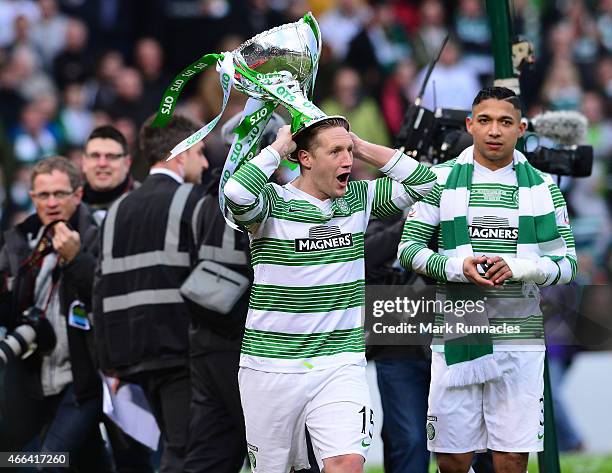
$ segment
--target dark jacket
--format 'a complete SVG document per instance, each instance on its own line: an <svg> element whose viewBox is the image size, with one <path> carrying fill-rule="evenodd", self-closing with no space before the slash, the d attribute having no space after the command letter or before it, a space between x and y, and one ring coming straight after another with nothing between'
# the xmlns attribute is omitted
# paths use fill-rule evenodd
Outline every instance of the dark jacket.
<svg viewBox="0 0 612 473"><path fill-rule="evenodd" d="M247 232L233 230L227 225L218 205L217 179L210 188L212 192L200 200L196 206L196 212L194 220L194 234L197 238L198 254L198 261L205 260L213 261L241 274L253 282L253 272L249 262L249 241ZM228 314L221 314L212 310L203 308L188 300L186 302L192 314L192 320L189 331L190 353L192 357L212 352L240 351L248 309L249 299L251 290L250 286Z"/></svg>
<svg viewBox="0 0 612 473"><path fill-rule="evenodd" d="M93 305L97 354L101 369L124 378L136 373L185 365L188 357L188 329L190 315L179 293L180 286L190 272L194 247L191 223L193 209L201 191L189 184L181 185L169 175L155 174L147 177L140 187L118 200L110 207L101 230L101 250L96 273Z"/></svg>
<svg viewBox="0 0 612 473"><path fill-rule="evenodd" d="M74 260L62 268L58 288L61 314L67 318L70 304L77 299L84 303L89 313L91 309L92 288L97 254L98 229L87 206L83 204L78 207L69 224L80 234L81 248ZM68 342L75 394L78 401L101 395L101 383L92 357L93 341L92 330L86 331L72 327L66 322ZM3 234L0 253L0 271L5 271L12 277L16 276L20 265L31 253L28 243L28 235L37 236L42 224L37 215L32 215L19 225ZM41 399L43 395L40 377L42 357L36 352L25 360L16 360L8 366L6 384L9 385L11 376L18 376L22 384L26 386L28 396ZM0 314L0 324L13 330L19 314L15 313L16 308L24 303L12 300L13 310ZM16 298L24 282L17 277L13 282L12 297Z"/></svg>

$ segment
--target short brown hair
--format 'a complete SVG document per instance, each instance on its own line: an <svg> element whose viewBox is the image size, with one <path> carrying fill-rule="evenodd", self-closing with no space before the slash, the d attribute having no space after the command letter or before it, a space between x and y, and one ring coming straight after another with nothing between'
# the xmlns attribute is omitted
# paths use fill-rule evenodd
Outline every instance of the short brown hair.
<svg viewBox="0 0 612 473"><path fill-rule="evenodd" d="M295 162L299 162L298 157L298 152L301 150L311 151L316 141L319 132L326 129L340 127L349 130L348 123L346 120L338 117L333 117L328 119L327 119L306 128L295 136L296 149L291 156L291 160Z"/></svg>
<svg viewBox="0 0 612 473"><path fill-rule="evenodd" d="M104 125L98 127L94 129L86 140L86 145L90 141L97 138L104 139L109 139L114 141L118 143L122 148L124 155L129 153L127 141L125 137L116 127L109 125Z"/></svg>
<svg viewBox="0 0 612 473"><path fill-rule="evenodd" d="M166 160L169 156L172 148L195 132L200 128L195 122L184 116L176 115L163 127L152 127L155 114L147 119L140 130L139 139L139 146L141 154L146 160L150 166Z"/></svg>
<svg viewBox="0 0 612 473"><path fill-rule="evenodd" d="M61 156L53 156L44 159L36 164L32 169L31 178L31 188L34 189L34 182L36 177L41 174L52 174L53 171L58 171L64 173L68 176L71 187L75 190L83 185L83 180L81 172L68 158Z"/></svg>

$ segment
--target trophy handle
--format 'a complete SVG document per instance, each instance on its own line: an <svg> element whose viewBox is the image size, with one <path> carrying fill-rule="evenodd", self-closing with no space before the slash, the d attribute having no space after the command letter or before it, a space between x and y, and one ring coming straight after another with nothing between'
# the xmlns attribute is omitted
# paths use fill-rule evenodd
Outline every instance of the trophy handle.
<svg viewBox="0 0 612 473"><path fill-rule="evenodd" d="M304 15L303 19L304 23L308 25L311 29L315 37L317 44L317 51L316 56L311 53L311 56L313 68L311 80L310 82L309 99L312 100L314 92L315 81L317 76L319 59L321 55L322 46L322 42L320 29L318 24L312 13L310 11Z"/></svg>

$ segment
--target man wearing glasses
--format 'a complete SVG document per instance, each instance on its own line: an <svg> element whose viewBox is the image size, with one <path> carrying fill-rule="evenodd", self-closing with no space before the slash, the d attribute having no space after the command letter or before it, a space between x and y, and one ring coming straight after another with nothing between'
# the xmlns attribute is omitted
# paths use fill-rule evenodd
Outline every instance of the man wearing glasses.
<svg viewBox="0 0 612 473"><path fill-rule="evenodd" d="M83 190L80 172L67 158L57 156L45 159L34 166L31 177L31 196L37 212L4 234L0 240L0 275L9 276L6 280L13 308L0 314L0 324L10 331L22 323L21 313L26 309L50 321L57 341L52 351L43 353L38 350L25 359L13 359L6 368L0 407L0 445L4 451L19 451L35 438L40 439L41 452L69 452L71 465L82 471L104 472L113 470L98 428L101 415L101 384L88 348L93 329L87 315L91 309L91 296L97 249L97 227L87 207L81 204Z"/></svg>
<svg viewBox="0 0 612 473"><path fill-rule="evenodd" d="M130 169L132 162L132 158L129 152L127 141L123 134L113 126L104 125L94 129L86 140L81 167L85 180L83 191L83 201L89 205L97 223L101 224L112 202L141 185L130 176ZM105 425L112 448L114 462L119 472L132 471L138 471L142 473L149 473L154 471L150 461L151 453L149 449L125 433L111 420L105 418ZM118 379L110 377L106 379L116 391L120 386L130 392L141 389L130 383L119 383Z"/></svg>
<svg viewBox="0 0 612 473"><path fill-rule="evenodd" d="M138 186L130 175L130 169L132 162L132 158L129 152L126 139L120 131L108 124L94 129L86 141L82 164L82 171L86 180L84 187L83 201L87 203L94 211L94 215L98 224L102 221L109 207L116 199Z"/></svg>

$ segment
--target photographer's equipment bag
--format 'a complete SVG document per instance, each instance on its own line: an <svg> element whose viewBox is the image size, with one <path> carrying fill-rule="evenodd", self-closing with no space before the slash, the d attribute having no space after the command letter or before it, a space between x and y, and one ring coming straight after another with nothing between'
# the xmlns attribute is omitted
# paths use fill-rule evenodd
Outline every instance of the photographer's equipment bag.
<svg viewBox="0 0 612 473"><path fill-rule="evenodd" d="M180 291L191 313L208 328L225 337L233 338L239 336L243 331L247 312L252 276L244 249L248 246L248 240L244 233L237 232L227 225L219 209L214 195L208 195L199 201L194 211L194 218L192 224L195 240L197 244L199 261L181 287Z"/></svg>

